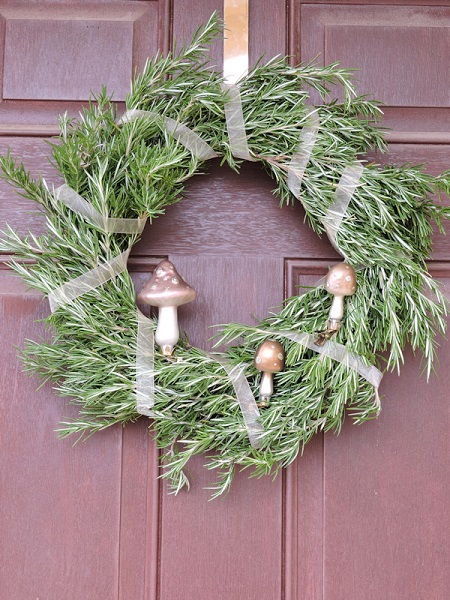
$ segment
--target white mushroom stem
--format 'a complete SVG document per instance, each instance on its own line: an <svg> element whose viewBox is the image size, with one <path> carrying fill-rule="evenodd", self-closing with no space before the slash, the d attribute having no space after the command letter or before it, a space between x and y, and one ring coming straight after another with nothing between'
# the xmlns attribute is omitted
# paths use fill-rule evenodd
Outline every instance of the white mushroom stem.
<svg viewBox="0 0 450 600"><path fill-rule="evenodd" d="M344 296L335 295L333 299L329 314L329 319L335 321L341 321L343 317L344 313Z"/></svg>
<svg viewBox="0 0 450 600"><path fill-rule="evenodd" d="M260 398L263 400L269 400L273 394L273 374L270 372L263 372L262 375L260 385Z"/></svg>
<svg viewBox="0 0 450 600"><path fill-rule="evenodd" d="M177 307L173 306L168 306L166 307L159 307L158 325L155 334L155 340L161 348L164 355L167 356L172 356L173 348L179 340L179 329L177 315Z"/></svg>

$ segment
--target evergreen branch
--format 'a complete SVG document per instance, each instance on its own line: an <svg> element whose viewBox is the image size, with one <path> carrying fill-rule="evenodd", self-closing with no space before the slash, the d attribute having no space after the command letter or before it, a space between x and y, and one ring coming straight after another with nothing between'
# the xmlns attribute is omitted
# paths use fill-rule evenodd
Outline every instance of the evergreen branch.
<svg viewBox="0 0 450 600"><path fill-rule="evenodd" d="M292 462L316 433L329 430L339 432L347 413L357 424L377 416L379 408L372 385L350 369L282 337L281 331L316 333L324 328L332 299L320 287L286 300L281 309L253 327L233 323L222 326L217 343L229 344L224 356L234 364L252 364L256 347L269 337L280 340L286 351L286 370L275 375L275 395L260 416L264 431L260 450L251 449L239 405L224 368L211 356L182 341L176 349L176 361L169 361L156 350L154 375L157 388L153 427L163 454L164 474L175 492L190 484L184 470L193 455L209 452L207 467L220 471L213 489L214 497L229 490L236 469L249 469L252 477L275 473ZM186 181L203 166L164 129L163 115L189 126L214 148L231 167L239 171L240 162L232 155L226 130L221 76L206 65L208 46L222 30L216 14L207 25L196 33L190 47L147 61L142 73L135 76L125 105L158 115L119 124L112 100L104 88L76 120L64 115L60 120L61 135L57 143L51 144L52 158L64 180L105 216L131 218L147 216L152 220L180 198ZM432 371L437 344L436 336L445 331L446 301L437 283L428 274L425 261L431 255L431 220L441 226L450 209L433 201L433 193L450 193L450 172L432 178L415 165L378 167L367 164L336 238L349 263L365 266L358 274L358 292L346 303L346 320L335 339L367 363L399 370L407 342L423 354L428 375ZM387 149L378 123L381 111L378 102L356 95L349 72L335 64L323 67L312 64L291 67L278 57L265 65L258 64L240 84L242 104L250 152L274 179L280 203L294 202L286 182L287 167L307 119L310 88L318 91L326 103L317 108L321 127L299 192L311 228L323 235L323 219L334 198L334 193L346 165L371 148ZM79 408L79 417L61 423L59 435L84 437L117 423L126 424L138 419L134 393L137 327L134 288L128 273L124 274L62 307L46 319L54 341L27 342L23 352L24 369L54 383L58 394L70 397ZM26 197L41 205L47 218L47 234L39 238L31 233L23 239L9 227L2 235L0 250L14 255L12 267L29 285L46 293L117 255L138 241L138 236L104 234L65 206L43 180L35 180L8 154L0 159L1 176ZM258 394L259 374L252 365L245 372L254 395ZM332 98L330 94L343 87L344 102Z"/></svg>

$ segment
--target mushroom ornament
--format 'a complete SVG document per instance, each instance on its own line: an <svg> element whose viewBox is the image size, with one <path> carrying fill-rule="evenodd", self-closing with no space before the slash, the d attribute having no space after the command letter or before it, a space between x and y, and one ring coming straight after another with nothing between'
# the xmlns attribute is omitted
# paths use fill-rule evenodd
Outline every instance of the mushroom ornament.
<svg viewBox="0 0 450 600"><path fill-rule="evenodd" d="M314 342L319 346L323 346L326 340L336 334L339 329L344 313L344 297L353 295L357 290L356 273L352 266L345 263L339 263L331 268L326 275L324 287L328 292L334 296L328 317L326 326L326 330L320 333L318 339Z"/></svg>
<svg viewBox="0 0 450 600"><path fill-rule="evenodd" d="M183 278L179 275L171 261L167 260L163 260L157 266L152 276L138 296L138 299L144 303L159 308L158 324L155 335L155 340L160 347L165 356L171 356L174 348L179 339L179 330L177 314L177 308L182 305L193 301L197 295L196 291L185 282Z"/></svg>
<svg viewBox="0 0 450 600"><path fill-rule="evenodd" d="M267 406L273 393L273 374L284 370L285 355L283 346L278 342L274 340L267 340L261 344L256 352L254 360L254 364L257 370L263 373L260 384L260 398L259 407Z"/></svg>

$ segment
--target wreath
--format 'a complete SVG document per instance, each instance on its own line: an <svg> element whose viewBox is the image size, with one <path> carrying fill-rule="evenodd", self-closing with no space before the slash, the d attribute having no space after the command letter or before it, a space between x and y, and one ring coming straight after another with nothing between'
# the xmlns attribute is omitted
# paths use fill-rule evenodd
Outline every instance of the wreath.
<svg viewBox="0 0 450 600"><path fill-rule="evenodd" d="M235 469L251 468L254 476L273 473L292 462L316 432L340 429L347 412L358 424L379 414L378 390L381 369L400 369L406 343L422 352L428 373L432 370L437 333L445 331L446 304L437 282L428 275L426 261L431 252L432 220L440 226L450 211L433 200L434 193L450 193L450 172L434 178L415 165L381 167L362 163L357 157L374 148L384 151L386 147L378 121L382 113L377 102L356 94L349 73L337 64L291 66L280 57L257 66L233 88L224 87L221 75L207 65L209 43L223 31L215 14L205 26L197 31L190 46L147 62L141 74L135 75L122 117L104 88L75 121L64 114L60 119L60 136L51 146L53 160L67 184L56 190L42 179L35 180L9 153L0 159L3 178L42 207L48 229L47 235L20 237L9 226L3 234L0 249L14 256L10 266L27 284L49 296L53 310L45 321L53 333L53 341L27 342L23 351L24 369L54 383L55 390L79 406L79 418L62 422L58 434L85 436L119 423L126 424L148 413L162 455L163 473L175 492L190 483L184 469L192 455L209 452L207 467L218 471L212 494L218 495L229 489ZM190 345L184 334L177 342L176 305L196 295L180 276L170 262L163 261L139 297L161 307L150 319L137 310L134 286L125 266L128 254L141 235L144 224L164 213L165 207L179 200L189 177L204 170L213 155L238 172L243 159L258 161L274 180L280 205L302 201L308 224L319 235L327 233L345 260L329 271L326 281L286 300L281 308L254 326L233 323L221 326L217 341L228 345L225 352L208 353ZM311 107L310 90L320 93L322 104ZM342 101L333 97L332 91L341 89ZM156 346L153 341L159 320L164 333L156 332Z"/></svg>

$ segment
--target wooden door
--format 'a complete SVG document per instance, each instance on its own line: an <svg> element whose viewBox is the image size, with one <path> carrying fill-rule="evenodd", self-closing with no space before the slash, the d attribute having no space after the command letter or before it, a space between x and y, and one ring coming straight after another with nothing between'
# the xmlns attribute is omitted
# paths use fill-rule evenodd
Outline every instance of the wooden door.
<svg viewBox="0 0 450 600"><path fill-rule="evenodd" d="M77 445L56 439L54 430L61 418L74 414L71 406L23 375L14 347L45 333L34 321L48 314L48 304L10 275L2 260L0 274L2 367L1 372L1 523L0 598L7 600L110 600L206 600L214 597L223 600L444 600L449 597L449 419L448 401L450 345L443 341L439 354L442 363L428 385L420 373L420 359L407 352L401 378L391 374L382 381L383 411L379 420L356 427L346 424L341 436L317 436L300 459L277 479L250 480L239 474L229 495L211 503L205 485L211 480L199 457L190 468L192 491L172 497L158 478L157 455L144 418L127 428L114 427ZM141 67L146 56L169 46L173 36L182 41L222 3L217 0L164 1L94 0L87 2L4 0L0 1L2 66L0 111L1 153L9 147L36 174L40 172L51 182L59 181L45 160L45 138L55 133L56 115L66 110L73 114L102 81L114 92L120 110L134 66ZM301 207L280 209L271 194L272 185L255 165L245 165L240 176L212 163L209 176L195 178L188 186L186 201L169 209L144 236L129 264L139 287L160 258L168 256L200 293L198 302L185 308L182 321L194 344L207 347L211 324L234 320L251 322L253 314L263 316L299 284L316 280L337 257L327 241L318 239L304 226ZM386 104L386 124L392 128L389 157L373 157L380 161L427 162L432 173L449 168L450 147L448 70L450 13L447 0L403 0L393 3L326 0L309 1L256 0L250 3L250 62L266 51L267 56L289 52L306 62L320 53L324 63L340 59L348 66L361 68L359 89L372 92ZM0 225L11 223L22 233L42 231L42 220L30 204L2 185L0 192ZM437 236L430 270L450 288L449 241ZM221 65L221 46L215 45L212 60Z"/></svg>

